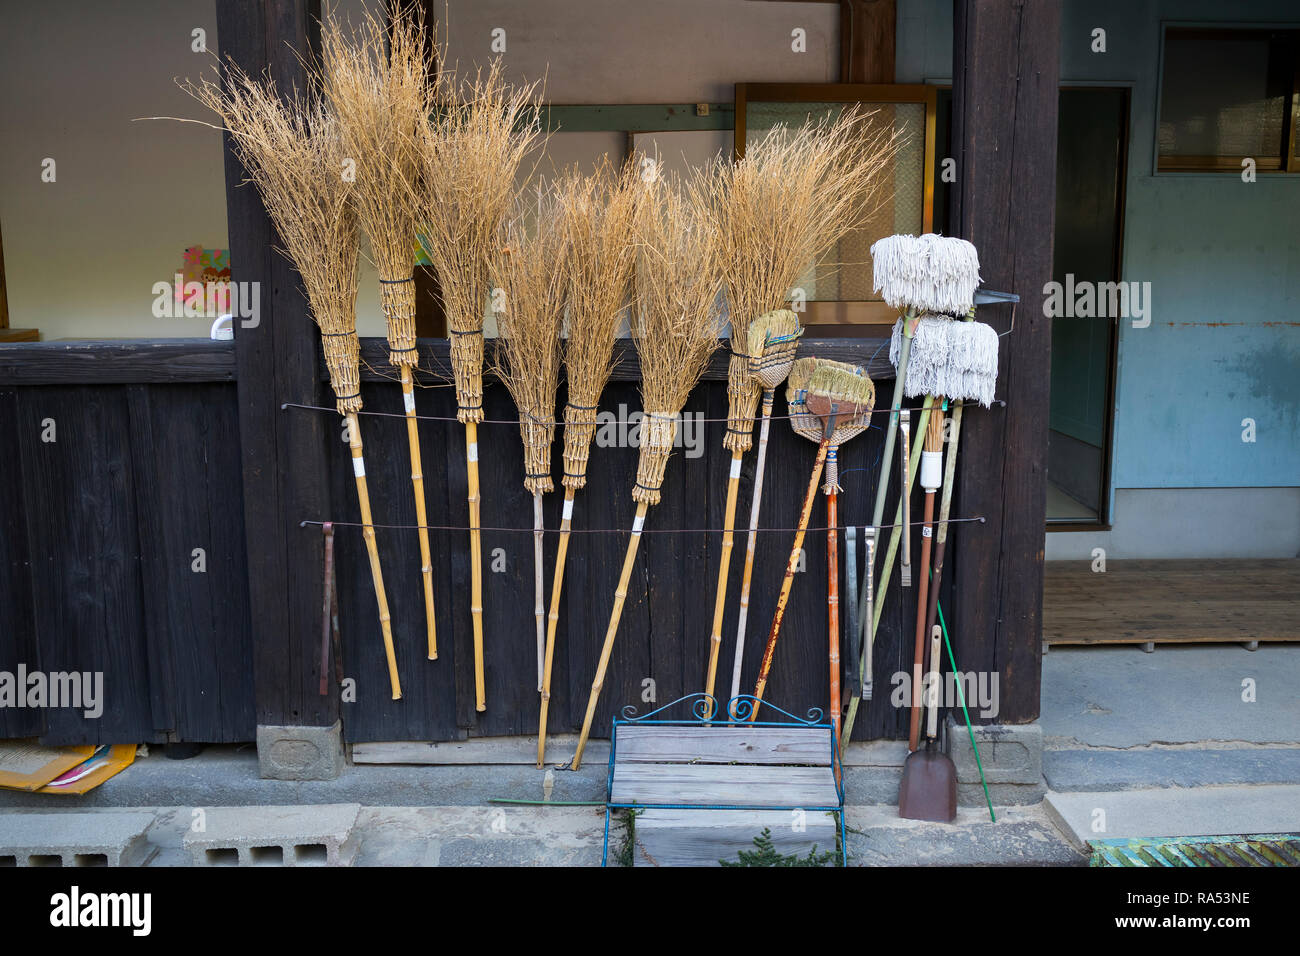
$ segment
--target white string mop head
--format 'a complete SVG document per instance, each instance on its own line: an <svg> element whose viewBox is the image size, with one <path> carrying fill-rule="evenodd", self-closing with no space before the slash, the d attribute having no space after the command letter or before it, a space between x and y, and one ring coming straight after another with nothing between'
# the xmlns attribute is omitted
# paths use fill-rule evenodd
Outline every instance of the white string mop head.
<svg viewBox="0 0 1300 956"><path fill-rule="evenodd" d="M949 328L957 324L947 317L937 317L927 315L919 319L914 333L905 382L905 393L909 398L933 394L943 394L938 387L943 370L950 360L951 341ZM902 319L895 323L892 333L889 358L897 370L900 359L902 340Z"/></svg>
<svg viewBox="0 0 1300 956"><path fill-rule="evenodd" d="M966 240L933 234L919 236L897 235L881 238L871 248L874 287L891 307L916 312L932 312L964 315L972 304L974 292L980 281L978 256L974 246Z"/></svg>
<svg viewBox="0 0 1300 956"><path fill-rule="evenodd" d="M933 392L958 400L977 401L986 408L990 406L994 398L998 367L999 337L995 330L986 324L974 322L949 322L949 359L939 371ZM909 362L908 378L910 384L911 370Z"/></svg>

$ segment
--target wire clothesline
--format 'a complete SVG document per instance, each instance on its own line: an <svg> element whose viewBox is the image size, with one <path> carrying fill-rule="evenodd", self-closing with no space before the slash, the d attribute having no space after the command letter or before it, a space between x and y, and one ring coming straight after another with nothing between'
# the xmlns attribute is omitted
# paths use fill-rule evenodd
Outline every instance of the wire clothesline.
<svg viewBox="0 0 1300 956"><path fill-rule="evenodd" d="M616 418L612 420L575 420L571 422L560 420L545 420L525 414L532 424L559 427L566 425L638 424L640 419L633 421L627 418ZM356 412L359 416L387 417L403 419L414 418L420 420L450 422L459 422L458 417L421 414L409 415L403 412L390 412L363 410ZM330 406L319 406L301 403L285 402L280 405L281 411L291 408L337 413L337 408ZM482 419L478 424L520 425L520 418L510 419ZM691 418L694 422L713 423L730 422L730 417ZM868 415L890 414L894 409L886 407L871 410ZM980 404L972 401L948 402L949 408ZM774 420L786 420L796 416L788 414L774 414L769 417ZM995 399L992 404L1005 408L1005 400ZM646 413L636 412L644 417Z"/></svg>
<svg viewBox="0 0 1300 956"><path fill-rule="evenodd" d="M302 519L298 527L319 526L397 530L419 530L463 532L471 530L468 526L446 525L390 524ZM803 529L791 527L761 527L750 529L759 532L794 533L800 530L811 532L871 527L870 525L847 524L831 526L810 527ZM643 527L639 534L722 534L728 529L718 528L683 529L679 528L649 528ZM630 528L610 528L588 529L569 528L569 534L631 534ZM519 533L536 534L540 530L535 527L496 527L480 526L477 530L485 532ZM952 524L976 522L985 523L987 519L983 515L949 519L943 524ZM876 526L878 531L903 526L904 522ZM560 528L542 528L543 533L560 533ZM923 521L906 522L908 528L924 525ZM930 522L936 525L941 522Z"/></svg>

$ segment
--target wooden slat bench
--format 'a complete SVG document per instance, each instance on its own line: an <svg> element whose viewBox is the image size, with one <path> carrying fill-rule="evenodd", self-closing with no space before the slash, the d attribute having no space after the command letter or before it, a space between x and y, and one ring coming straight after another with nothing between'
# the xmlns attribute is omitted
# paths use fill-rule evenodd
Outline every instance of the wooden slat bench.
<svg viewBox="0 0 1300 956"><path fill-rule="evenodd" d="M608 862L609 823L615 809L635 810L633 865L717 865L721 859L737 860L738 850L753 850L753 838L768 828L774 845L780 853L806 856L815 845L819 853L835 849L838 836L841 863L844 859L842 784L833 730L816 711L803 721L765 703L758 716L774 718L747 723L705 722L712 699L698 693L637 718L631 708L613 722L607 797L604 862ZM678 707L690 707L694 720L652 720ZM739 716L747 714L753 698L738 698ZM716 711L725 722L735 701Z"/></svg>

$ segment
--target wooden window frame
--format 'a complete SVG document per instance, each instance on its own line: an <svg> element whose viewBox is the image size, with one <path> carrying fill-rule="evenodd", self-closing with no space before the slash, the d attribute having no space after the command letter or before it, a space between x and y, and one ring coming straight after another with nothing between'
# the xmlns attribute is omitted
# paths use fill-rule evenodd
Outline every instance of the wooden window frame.
<svg viewBox="0 0 1300 956"><path fill-rule="evenodd" d="M840 84L739 83L735 85L734 159L743 158L747 130L746 115L748 102L811 103L879 103L922 104L925 109L925 130L922 211L922 232L933 230L934 160L936 138L937 86L925 84ZM821 326L826 333L837 326L892 326L898 318L897 311L882 301L862 300L808 301L801 319L803 324Z"/></svg>
<svg viewBox="0 0 1300 956"><path fill-rule="evenodd" d="M1154 155L1154 174L1180 173L1241 174L1243 157L1211 156L1162 156L1160 152L1159 131L1165 88L1166 53L1168 34L1172 30L1198 34L1211 38L1228 38L1248 34L1291 34L1296 47L1289 103L1283 119L1285 154L1281 157L1253 157L1256 171L1262 173L1300 173L1300 137L1296 134L1300 125L1300 29L1293 24L1274 25L1245 23L1209 24L1166 22L1161 24L1159 67L1156 104Z"/></svg>

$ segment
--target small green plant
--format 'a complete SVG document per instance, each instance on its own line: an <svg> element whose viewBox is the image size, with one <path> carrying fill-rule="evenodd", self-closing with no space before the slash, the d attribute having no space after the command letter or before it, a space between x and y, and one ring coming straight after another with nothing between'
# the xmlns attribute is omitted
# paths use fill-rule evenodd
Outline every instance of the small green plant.
<svg viewBox="0 0 1300 956"><path fill-rule="evenodd" d="M818 867L826 865L834 855L831 850L818 854L816 844L804 858L793 854L787 855L778 852L772 840L769 828L765 827L760 834L753 839L755 851L739 850L737 861L719 860L722 867Z"/></svg>
<svg viewBox="0 0 1300 956"><path fill-rule="evenodd" d="M644 811L630 808L624 811L623 839L616 858L617 865L623 867L632 867L634 863L635 829L635 818Z"/></svg>

